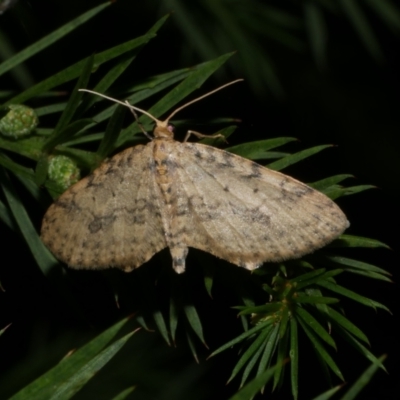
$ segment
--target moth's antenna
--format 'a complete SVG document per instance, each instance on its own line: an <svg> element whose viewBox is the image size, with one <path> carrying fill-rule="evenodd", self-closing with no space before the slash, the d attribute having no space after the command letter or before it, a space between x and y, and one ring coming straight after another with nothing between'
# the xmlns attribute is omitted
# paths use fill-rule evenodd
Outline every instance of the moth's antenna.
<svg viewBox="0 0 400 400"><path fill-rule="evenodd" d="M114 102L128 107L132 110L138 111L152 119L156 124L158 126L162 126L166 127L170 119L176 114L183 109L196 102L202 100L202 99L211 95L218 91L222 90L226 87L241 81L244 79L239 79L234 81L233 81L223 85L218 88L211 91L183 105L177 109L172 112L163 122L159 120L146 111L139 108L135 106L130 105L127 101L124 102L94 91L86 89L79 89L79 91L91 93L99 96Z"/></svg>
<svg viewBox="0 0 400 400"><path fill-rule="evenodd" d="M211 95L218 91L222 90L226 87L241 81L243 81L243 79L238 79L236 80L228 83L221 86L220 87L213 90L183 105L177 109L172 112L164 121L164 122L168 122L173 116L183 109L196 102L202 100L202 99Z"/></svg>
<svg viewBox="0 0 400 400"><path fill-rule="evenodd" d="M152 119L157 125L162 123L163 122L157 119L146 111L135 106L133 106L127 102L123 102L113 98L105 95L98 92L86 89L78 89L80 90L78 91L91 93L109 100L114 102L125 106L134 110L138 111Z"/></svg>
<svg viewBox="0 0 400 400"><path fill-rule="evenodd" d="M151 140L153 140L153 139L147 132L144 128L142 124L139 120L138 116L134 108L131 108L131 106L127 99L125 102L125 103L127 107L129 107L130 110L134 116L136 122L143 134Z"/></svg>

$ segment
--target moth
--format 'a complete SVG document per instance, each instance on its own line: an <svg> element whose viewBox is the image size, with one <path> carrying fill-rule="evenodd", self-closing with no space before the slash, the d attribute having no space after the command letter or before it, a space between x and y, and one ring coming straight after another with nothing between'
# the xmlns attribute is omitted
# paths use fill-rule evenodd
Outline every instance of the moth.
<svg viewBox="0 0 400 400"><path fill-rule="evenodd" d="M277 262L300 257L324 246L339 236L350 225L346 217L337 205L325 195L290 177L223 150L198 143L190 143L186 140L192 134L200 138L205 135L189 130L183 142L175 141L169 121L181 109L237 81L234 81L198 98L177 109L163 121L132 105L100 95L148 116L156 123L150 143L126 149L106 161L91 174L72 186L55 201L46 212L42 222L41 239L57 258L72 267L93 269L116 267L128 272L142 265L156 253L168 246L172 259L173 269L178 273L185 272L185 262L189 247L202 250L238 266L253 270L265 262Z"/></svg>

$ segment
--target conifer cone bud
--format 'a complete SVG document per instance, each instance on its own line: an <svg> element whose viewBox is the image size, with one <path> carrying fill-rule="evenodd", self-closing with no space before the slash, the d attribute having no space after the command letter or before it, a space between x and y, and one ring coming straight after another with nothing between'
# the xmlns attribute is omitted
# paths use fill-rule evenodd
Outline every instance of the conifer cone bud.
<svg viewBox="0 0 400 400"><path fill-rule="evenodd" d="M16 139L30 134L37 126L39 122L39 120L34 110L31 108L24 105L19 105L10 105L6 106L6 111L8 108L8 112L0 119L0 131L3 135L8 137L12 137Z"/></svg>
<svg viewBox="0 0 400 400"><path fill-rule="evenodd" d="M68 157L62 155L58 155L51 158L49 163L48 172L48 176L50 180L54 181L62 192L66 190L71 186L80 180L80 171L78 167L74 161Z"/></svg>

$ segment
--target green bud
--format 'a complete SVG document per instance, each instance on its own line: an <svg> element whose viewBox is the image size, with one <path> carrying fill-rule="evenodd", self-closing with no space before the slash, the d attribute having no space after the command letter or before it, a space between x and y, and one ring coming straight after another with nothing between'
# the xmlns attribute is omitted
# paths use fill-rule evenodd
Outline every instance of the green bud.
<svg viewBox="0 0 400 400"><path fill-rule="evenodd" d="M34 110L24 105L9 105L3 108L3 110L8 111L0 120L0 132L5 136L16 138L28 135L38 126L39 120Z"/></svg>
<svg viewBox="0 0 400 400"><path fill-rule="evenodd" d="M68 157L62 155L58 155L51 158L49 162L48 173L49 179L55 182L60 189L62 193L72 185L80 180L80 171L76 164L73 160Z"/></svg>

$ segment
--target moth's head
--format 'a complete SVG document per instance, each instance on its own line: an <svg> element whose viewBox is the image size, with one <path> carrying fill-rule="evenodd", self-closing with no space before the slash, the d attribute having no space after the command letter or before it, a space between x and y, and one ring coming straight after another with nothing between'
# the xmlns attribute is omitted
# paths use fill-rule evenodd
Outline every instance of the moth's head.
<svg viewBox="0 0 400 400"><path fill-rule="evenodd" d="M168 120L164 121L158 121L157 119L156 125L153 131L154 138L166 138L173 139L174 135L174 128L170 123L169 125Z"/></svg>

